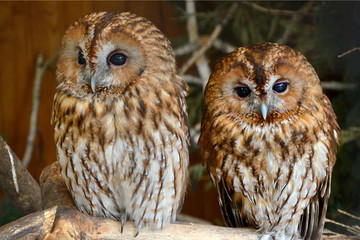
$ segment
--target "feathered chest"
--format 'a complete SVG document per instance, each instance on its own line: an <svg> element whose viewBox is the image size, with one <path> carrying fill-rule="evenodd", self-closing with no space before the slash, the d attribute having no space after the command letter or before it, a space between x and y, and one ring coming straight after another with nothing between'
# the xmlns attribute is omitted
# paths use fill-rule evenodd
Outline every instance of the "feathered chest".
<svg viewBox="0 0 360 240"><path fill-rule="evenodd" d="M294 218L298 219L310 200L322 187L327 180L327 173L332 166L329 160L329 140L324 131L313 124L307 124L303 121L293 122L287 121L280 125L254 126L244 125L240 128L224 126L222 131L208 139L219 140L213 142L213 148L207 150L209 155L208 162L209 170L215 183L220 184L222 180L228 189L228 196L235 205L241 206L241 212L249 217L247 221L252 222L252 226L269 226L277 222L283 224Z"/></svg>
<svg viewBox="0 0 360 240"><path fill-rule="evenodd" d="M220 177L218 173L230 170L232 165L235 171L240 164L246 168L250 169L256 175L260 173L272 176L276 180L278 173L283 168L287 167L291 170L297 162L303 162L308 165L312 164L314 157L320 156L325 159L330 146L330 140L325 126L318 125L315 117L310 117L286 120L278 124L266 124L260 125L242 124L222 116L217 119L208 123L205 127L209 128L208 135L206 139L205 157L208 162L209 169L215 176Z"/></svg>

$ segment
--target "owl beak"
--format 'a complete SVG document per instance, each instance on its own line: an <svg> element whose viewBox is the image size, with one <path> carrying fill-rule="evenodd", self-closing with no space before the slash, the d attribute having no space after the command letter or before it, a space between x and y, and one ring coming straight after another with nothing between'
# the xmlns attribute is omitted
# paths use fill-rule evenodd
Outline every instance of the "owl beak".
<svg viewBox="0 0 360 240"><path fill-rule="evenodd" d="M95 78L91 78L90 83L93 94L94 92L95 94L96 82Z"/></svg>
<svg viewBox="0 0 360 240"><path fill-rule="evenodd" d="M263 117L263 118L265 121L268 113L268 106L266 104L262 103L261 106L261 113Z"/></svg>

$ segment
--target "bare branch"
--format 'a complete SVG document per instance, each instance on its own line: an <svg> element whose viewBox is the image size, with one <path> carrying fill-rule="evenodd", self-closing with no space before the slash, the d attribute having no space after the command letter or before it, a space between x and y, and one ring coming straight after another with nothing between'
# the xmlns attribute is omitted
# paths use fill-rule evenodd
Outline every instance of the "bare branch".
<svg viewBox="0 0 360 240"><path fill-rule="evenodd" d="M183 65L180 71L180 75L184 75L184 74L195 62L198 58L203 56L206 51L212 46L215 40L219 35L224 27L232 16L238 6L238 2L234 2L227 12L227 13L225 17L222 22L217 25L210 36L209 40L197 51L193 54L189 60ZM203 86L205 85L204 83Z"/></svg>
<svg viewBox="0 0 360 240"><path fill-rule="evenodd" d="M174 49L174 53L175 57L179 57L190 53L194 51L200 47L200 44L198 43L191 43L187 44L176 49Z"/></svg>
<svg viewBox="0 0 360 240"><path fill-rule="evenodd" d="M24 166L22 164L15 154L0 136L0 180L1 178L0 185L1 189L5 192L5 194L12 202L18 211L23 215L31 213L36 211L41 210L41 198L40 187Z"/></svg>
<svg viewBox="0 0 360 240"><path fill-rule="evenodd" d="M282 36L277 42L280 44L285 44L288 40L295 24L300 21L303 16L310 11L312 7L314 2L313 1L309 1L301 7L297 12L299 14L294 14L288 24Z"/></svg>
<svg viewBox="0 0 360 240"><path fill-rule="evenodd" d="M309 13L303 12L287 10L277 9L266 8L259 5L255 3L246 1L241 1L242 4L250 7L254 9L255 10L265 13L273 15L282 15L286 16L301 15L306 15Z"/></svg>
<svg viewBox="0 0 360 240"><path fill-rule="evenodd" d="M29 133L28 134L26 147L22 160L22 162L26 168L29 164L31 159L34 146L34 143L37 125L36 125L38 113L40 97L40 92L43 75L48 66L54 62L58 55L57 51L49 60L45 61L44 60L42 52L38 55L36 63L36 68L34 82L33 90L32 107L30 119Z"/></svg>
<svg viewBox="0 0 360 240"><path fill-rule="evenodd" d="M195 125L191 128L190 127L190 131L191 143L193 147L197 147L197 145L200 135L201 127L201 123L198 123Z"/></svg>
<svg viewBox="0 0 360 240"><path fill-rule="evenodd" d="M353 215L347 212L340 209L338 209L338 212L342 214L346 215L357 220L360 220L360 217Z"/></svg>
<svg viewBox="0 0 360 240"><path fill-rule="evenodd" d="M331 223L344 228L350 232L354 234L359 238L360 236L360 229L356 226L349 226L342 223L340 223L336 221L328 219L324 220L329 223ZM348 235L347 237L349 237Z"/></svg>
<svg viewBox="0 0 360 240"><path fill-rule="evenodd" d="M356 47L356 48L351 49L337 56L339 58L341 58L348 54L352 53L352 52L360 50L360 47Z"/></svg>
<svg viewBox="0 0 360 240"><path fill-rule="evenodd" d="M199 49L200 45L199 43L195 43L191 44L189 43L174 50L174 54L177 58L178 57L191 53L196 50ZM224 52L225 53L229 53L236 49L236 47L232 45L231 44L221 40L222 39L215 39L213 43L213 47L214 47L220 51ZM209 38L209 36L203 36L202 39L204 39L208 40Z"/></svg>
<svg viewBox="0 0 360 240"><path fill-rule="evenodd" d="M189 40L190 44L200 44L200 40L197 26L196 15L196 9L194 0L186 0L186 9L189 16L187 23L187 28L189 36ZM203 81L202 86L203 84L203 89L204 88L208 78L210 76L211 70L209 66L207 58L204 56L199 56L199 58L194 61L196 65L198 73L199 73L200 77ZM183 72L179 74L183 75Z"/></svg>
<svg viewBox="0 0 360 240"><path fill-rule="evenodd" d="M224 52L225 53L229 53L236 49L237 48L229 43L223 41L219 39L215 39L213 45L215 48L219 50Z"/></svg>
<svg viewBox="0 0 360 240"><path fill-rule="evenodd" d="M334 81L329 81L325 82L321 82L323 89L328 90L342 91L343 90L354 90L358 88L357 84L353 83L346 83Z"/></svg>
<svg viewBox="0 0 360 240"><path fill-rule="evenodd" d="M189 84L191 84L202 85L203 81L203 79L190 75L181 75L182 78Z"/></svg>

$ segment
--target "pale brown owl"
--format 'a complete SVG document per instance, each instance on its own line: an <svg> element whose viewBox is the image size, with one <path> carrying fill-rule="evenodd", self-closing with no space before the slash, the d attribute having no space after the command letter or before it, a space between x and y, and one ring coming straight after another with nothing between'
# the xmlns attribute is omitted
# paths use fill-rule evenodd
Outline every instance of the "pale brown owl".
<svg viewBox="0 0 360 240"><path fill-rule="evenodd" d="M173 51L168 40L150 21L129 12L117 13L98 12L86 16L78 20L67 30L62 42L61 55L58 62L57 77L59 84L54 100L52 122L55 129L55 139L58 158L66 184L76 204L81 211L94 216L106 217L119 220L124 224L127 219L133 220L139 231L143 224L158 228L175 220L177 212L181 206L186 187L188 160L188 148L189 140L187 122L187 108L185 100L188 90L187 84L177 73Z"/></svg>
<svg viewBox="0 0 360 240"><path fill-rule="evenodd" d="M237 227L247 226L257 228L263 239L320 239L324 224L330 190L331 174L335 162L339 128L330 101L323 93L318 76L313 68L303 55L287 46L269 43L246 47L241 47L226 56L215 66L205 90L204 106L205 110L199 143L211 177L218 191L219 201L223 216L228 226Z"/></svg>

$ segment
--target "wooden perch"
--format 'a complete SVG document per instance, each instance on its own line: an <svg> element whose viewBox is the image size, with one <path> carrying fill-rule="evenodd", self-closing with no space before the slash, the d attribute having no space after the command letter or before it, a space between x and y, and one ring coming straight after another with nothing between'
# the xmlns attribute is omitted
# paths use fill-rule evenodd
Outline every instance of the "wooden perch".
<svg viewBox="0 0 360 240"><path fill-rule="evenodd" d="M57 210L57 206L46 210L33 213L19 219L13 222L7 224L0 227L0 239L25 239L29 240L36 239L44 239L45 235L46 235L51 231L56 216Z"/></svg>
<svg viewBox="0 0 360 240"><path fill-rule="evenodd" d="M69 208L60 208L55 206L49 209L26 216L15 222L6 225L0 228L0 239L42 239L46 240L73 239L105 239L109 240L114 239L134 239L136 229L132 222L126 222L123 233L121 233L121 226L120 222L114 220L102 218L94 218L81 213L77 210ZM240 240L245 239L249 240L257 238L253 230L245 228L229 228L210 225L205 225L190 223L177 223L168 225L162 229L155 229L143 228L140 233L135 239L140 240L165 239L180 240L186 239L191 240L200 239L217 240L236 239Z"/></svg>
<svg viewBox="0 0 360 240"><path fill-rule="evenodd" d="M81 213L75 205L71 197L61 176L59 164L56 162L45 168L41 174L40 181L42 200L36 197L37 202L32 204L39 205L41 201L45 210L32 213L15 221L0 227L0 239L52 240L65 239L84 239L88 240L95 239L134 239L137 230L133 223L129 221L125 224L123 233L121 233L121 222L110 219L94 217ZM218 240L223 240L232 239L243 240L259 239L259 236L254 229L244 228L229 228L210 225L206 222L199 223L183 222L175 222L161 229L154 229L143 227L140 233L135 239L137 240L170 239L175 240L186 239L193 240L197 239ZM339 234L326 230L322 239L358 239L358 235L357 226L353 227L349 227L327 219L327 222L333 223L345 227L353 233L356 229L356 235L350 236ZM8 154L7 145L0 137L0 160L8 157L3 154ZM27 170L25 168L22 175L28 175ZM24 184L23 179L19 178L18 183ZM23 187L19 185L19 191L22 191ZM184 221L189 217L182 217ZM190 222L195 220L190 217ZM19 164L18 158L15 163ZM14 185L11 181L9 185ZM17 158L14 154L13 158ZM352 217L358 218L349 214ZM9 170L6 172L13 172Z"/></svg>
<svg viewBox="0 0 360 240"><path fill-rule="evenodd" d="M42 208L45 209L50 208L54 206L58 206L72 208L77 209L62 177L60 171L60 166L58 162L54 162L54 163L44 168L40 176L41 195L43 200L42 203Z"/></svg>
<svg viewBox="0 0 360 240"><path fill-rule="evenodd" d="M39 185L22 164L21 162L15 154L10 148L4 140L0 136L0 187L4 192L7 197L11 200L17 210L23 215L29 214L37 211L41 210L41 193Z"/></svg>
<svg viewBox="0 0 360 240"><path fill-rule="evenodd" d="M59 164L56 162L44 169L40 178L43 207L48 209L31 214L6 225L0 227L0 239L44 239L48 240L67 239L133 239L136 233L136 229L133 223L129 221L125 224L123 233L121 233L121 223L112 219L102 218L96 218L82 213L76 208L61 176ZM166 226L162 229L154 229L143 227L140 233L135 239L138 240L163 239L190 239L207 239L211 240L224 239L257 239L258 237L253 229L241 228L229 228L203 224L177 222Z"/></svg>

